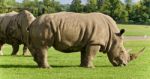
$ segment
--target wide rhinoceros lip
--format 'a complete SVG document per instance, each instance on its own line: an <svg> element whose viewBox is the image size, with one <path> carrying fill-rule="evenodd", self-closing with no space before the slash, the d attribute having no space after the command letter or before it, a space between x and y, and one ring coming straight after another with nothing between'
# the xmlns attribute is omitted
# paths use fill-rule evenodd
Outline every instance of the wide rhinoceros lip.
<svg viewBox="0 0 150 79"><path fill-rule="evenodd" d="M127 64L128 63L123 63L122 61L117 58L115 59L117 60L113 60L112 65L116 67L121 66L126 66Z"/></svg>
<svg viewBox="0 0 150 79"><path fill-rule="evenodd" d="M117 64L118 63L112 65L116 67L122 66L126 66L128 64L124 63L119 63Z"/></svg>

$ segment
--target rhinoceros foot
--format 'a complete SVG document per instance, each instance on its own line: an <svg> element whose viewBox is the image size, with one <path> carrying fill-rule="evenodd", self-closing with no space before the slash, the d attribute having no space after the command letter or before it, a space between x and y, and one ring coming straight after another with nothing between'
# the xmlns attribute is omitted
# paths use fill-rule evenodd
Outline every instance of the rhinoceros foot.
<svg viewBox="0 0 150 79"><path fill-rule="evenodd" d="M38 64L38 67L41 68L52 68L47 64Z"/></svg>
<svg viewBox="0 0 150 79"><path fill-rule="evenodd" d="M3 54L2 50L1 52L0 50L0 56L4 55Z"/></svg>
<svg viewBox="0 0 150 79"><path fill-rule="evenodd" d="M92 63L90 64L86 64L84 63L79 65L82 67L89 68L95 68L95 67Z"/></svg>
<svg viewBox="0 0 150 79"><path fill-rule="evenodd" d="M23 52L23 56L30 56L31 55L29 51L25 51L27 52Z"/></svg>

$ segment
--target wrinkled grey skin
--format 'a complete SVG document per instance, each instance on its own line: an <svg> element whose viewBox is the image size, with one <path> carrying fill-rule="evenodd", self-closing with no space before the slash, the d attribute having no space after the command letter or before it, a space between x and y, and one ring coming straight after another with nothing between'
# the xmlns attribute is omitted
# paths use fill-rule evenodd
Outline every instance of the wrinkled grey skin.
<svg viewBox="0 0 150 79"><path fill-rule="evenodd" d="M126 65L131 59L131 57L133 61L135 55L134 54L130 55L128 53L124 47L123 42L123 36L122 36L125 31L124 29L120 30L118 28L114 20L110 17L101 13L90 13L84 14L68 12L62 12L58 13L50 14L45 14L41 16L32 22L31 26L28 28L29 32L29 48L33 57L34 57L34 61L38 64L38 67L45 68L46 68L50 67L47 61L47 52L48 48L52 46L57 50L67 53L80 51L81 53L81 62L80 66L83 67L93 68L94 66L92 62L97 52L101 51L99 52L107 53L109 61L111 62L113 66L117 66Z"/></svg>
<svg viewBox="0 0 150 79"><path fill-rule="evenodd" d="M4 44L6 43L12 45L13 50L11 54L12 55L16 55L18 51L20 43L21 44L25 45L24 46L23 49L23 55L29 55L29 52L27 48L28 36L27 27L29 27L29 26L35 18L29 11L25 10L19 13L15 12L6 13L4 14L0 14L0 51L3 45ZM0 54L3 55L2 51L1 50Z"/></svg>

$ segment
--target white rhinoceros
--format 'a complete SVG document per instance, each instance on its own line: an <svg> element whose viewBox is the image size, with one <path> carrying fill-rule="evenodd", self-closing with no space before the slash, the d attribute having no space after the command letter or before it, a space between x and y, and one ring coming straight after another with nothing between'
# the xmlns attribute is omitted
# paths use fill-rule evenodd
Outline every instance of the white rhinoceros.
<svg viewBox="0 0 150 79"><path fill-rule="evenodd" d="M24 44L23 52L24 56L26 54L28 54L27 48L27 44L28 36L27 27L29 27L29 26L35 18L29 11L25 10L19 13L13 11L13 12L2 14L0 14L0 51L1 49L2 45L6 43L12 45L13 48L12 55L16 55L18 51L19 47L20 44ZM2 54L3 54L1 50L0 52L2 56Z"/></svg>
<svg viewBox="0 0 150 79"><path fill-rule="evenodd" d="M107 15L100 13L81 13L63 12L59 12L61 13L46 14L42 15L32 22L31 26L28 28L29 32L29 48L35 60L39 67L45 68L49 67L49 65L47 61L47 52L48 48L52 46L57 50L67 53L80 51L81 53L81 62L80 66L85 67L94 67L92 61L95 56L97 52L101 51L102 52L107 53L109 60L112 64L114 66L118 66L125 65L131 60L135 59L139 53L130 55L126 50L125 47L124 49L122 34L126 31L123 29L119 30L117 26L115 21L110 17ZM142 52L144 49L140 51Z"/></svg>

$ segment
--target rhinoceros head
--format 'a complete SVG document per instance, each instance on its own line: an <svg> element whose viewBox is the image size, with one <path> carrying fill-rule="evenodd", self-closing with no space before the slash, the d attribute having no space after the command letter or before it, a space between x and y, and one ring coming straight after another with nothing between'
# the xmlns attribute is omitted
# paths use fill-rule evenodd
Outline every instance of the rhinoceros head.
<svg viewBox="0 0 150 79"><path fill-rule="evenodd" d="M122 35L125 31L126 30L122 29L121 28L120 33L117 33L112 36L112 43L110 47L110 49L107 54L110 62L111 62L113 66L118 66L125 65L123 66L127 65L128 62L132 60L137 58L139 54L140 54L145 50L143 49L137 53L135 54L129 54L128 51L127 52L123 44L123 36Z"/></svg>
<svg viewBox="0 0 150 79"><path fill-rule="evenodd" d="M22 23L20 24L27 26L28 26L35 20L35 16L34 18L33 14L26 10L22 10L24 11L20 12L21 21ZM23 18L23 19L22 20L22 18Z"/></svg>
<svg viewBox="0 0 150 79"><path fill-rule="evenodd" d="M34 18L33 14L26 10L20 12L18 17L19 17L18 21L19 19L18 24L18 25L20 28L22 32L23 36L24 43L25 41L26 43L28 36L28 30L27 29L30 25L35 19L35 16Z"/></svg>

